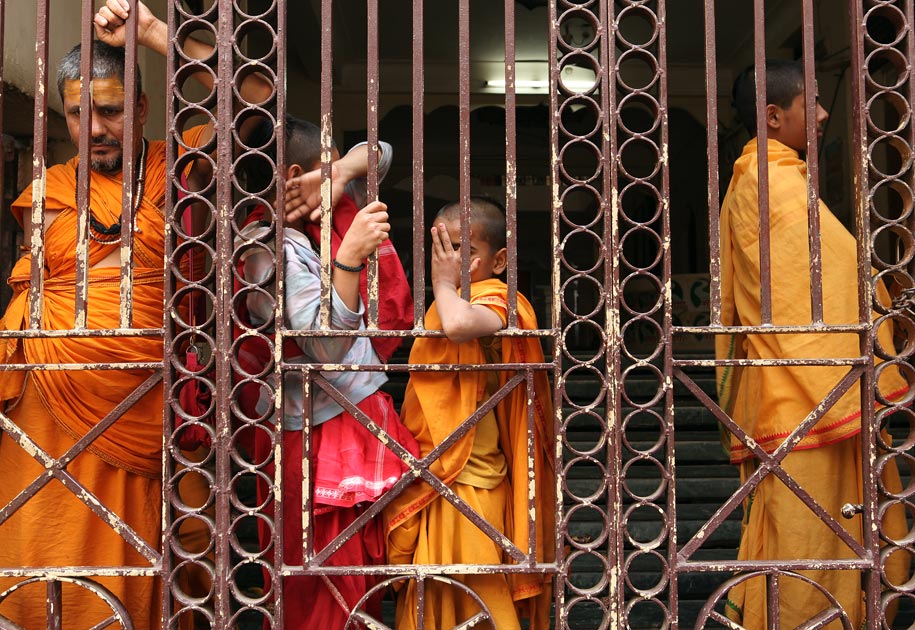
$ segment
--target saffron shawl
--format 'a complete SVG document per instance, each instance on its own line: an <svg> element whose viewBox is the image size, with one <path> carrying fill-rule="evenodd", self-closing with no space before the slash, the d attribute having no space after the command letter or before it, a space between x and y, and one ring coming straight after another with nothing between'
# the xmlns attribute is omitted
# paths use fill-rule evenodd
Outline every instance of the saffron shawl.
<svg viewBox="0 0 915 630"><path fill-rule="evenodd" d="M27 375L32 379L46 408L62 429L76 439L86 434L152 374L150 370L37 370L29 372L8 372L0 382L0 401L15 401L22 392ZM75 197L78 162L76 158L47 170L45 207L59 213L46 230L42 327L45 331L73 329L75 300L77 217ZM137 210L133 255L133 329L163 327L164 274L164 217L161 208L165 199L166 171L165 143L160 141L148 144L144 195ZM57 364L161 362L163 347L160 337L121 337L116 344L104 337L0 339L0 360L4 363ZM91 444L89 449L108 463L145 477L160 477L163 403L161 387L155 387L141 398ZM92 267L118 248L121 242L102 244L89 240L87 328L92 329L115 329L120 327L120 267ZM95 218L109 226L121 217L122 174L107 175L93 171L90 180L90 205ZM9 280L15 294L0 324L0 330L26 330L28 323L31 255L27 254L16 263ZM31 212L32 190L29 186L13 204L13 212L21 224L23 212ZM195 127L184 135L190 147L205 127Z"/></svg>
<svg viewBox="0 0 915 630"><path fill-rule="evenodd" d="M535 396L530 402L523 382L497 404L495 411L500 433L499 443L506 459L511 487L511 510L514 515L512 531L505 532L514 545L526 553L529 544L528 511L528 478L532 475L535 485L536 558L538 562L551 562L555 557L555 474L552 456L554 437L550 388L546 374L541 371L534 375ZM425 456L463 423L476 409L486 387L486 372L443 370L411 373L402 410L403 423L419 441L421 456ZM483 350L477 340L457 345L446 338L419 338L414 344L410 357L410 364L486 364ZM418 480L385 509L387 535L390 540L402 536L409 519L418 518L418 513L440 495L427 484ZM430 471L448 485L455 480L471 454L475 430L471 429L435 462L430 465ZM538 363L544 361L539 339L528 337L502 337L502 362L507 363ZM510 578L513 598L550 597L549 577L535 574L513 574ZM506 285L497 279L474 283L471 287L471 303L490 304L503 311L507 308ZM518 294L518 326L529 330L537 327L533 309L526 299ZM529 471L527 445L529 404L533 405L534 448L533 469ZM443 328L434 302L426 314L426 328L433 330ZM513 371L499 372L500 387L514 375ZM408 541L399 541L395 546L402 549L410 546Z"/></svg>
<svg viewBox="0 0 915 630"><path fill-rule="evenodd" d="M848 372L849 366L812 367L808 366L745 367L724 366L718 369L719 404L766 452L773 452ZM797 152L772 139L768 144L772 325L809 325L811 321L810 270L808 258L807 167ZM720 212L722 324L726 325L760 326L761 322L757 141L750 140L735 164L733 177ZM854 238L821 201L820 207L823 313L826 325L858 324L859 318L857 282L857 246ZM763 359L852 358L860 355L858 335L835 333L722 335L716 337L716 355L719 359L736 358ZM859 380L826 413L795 449L814 448L852 437L861 430ZM898 397L909 388L895 365L883 370L879 380L881 392L888 398ZM745 445L732 435L729 448L733 464L752 457ZM893 348L892 332L888 326L881 326L876 335L884 348ZM881 302L888 303L888 294L880 281L875 289Z"/></svg>

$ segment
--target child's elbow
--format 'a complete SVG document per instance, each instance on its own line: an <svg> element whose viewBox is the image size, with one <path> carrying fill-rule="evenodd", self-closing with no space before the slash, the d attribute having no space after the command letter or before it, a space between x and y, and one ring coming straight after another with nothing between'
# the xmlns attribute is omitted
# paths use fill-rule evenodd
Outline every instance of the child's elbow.
<svg viewBox="0 0 915 630"><path fill-rule="evenodd" d="M443 322L443 329L447 338L454 343L461 344L471 341L479 337L479 335L475 328L472 321L468 318L462 318L460 317L448 322Z"/></svg>

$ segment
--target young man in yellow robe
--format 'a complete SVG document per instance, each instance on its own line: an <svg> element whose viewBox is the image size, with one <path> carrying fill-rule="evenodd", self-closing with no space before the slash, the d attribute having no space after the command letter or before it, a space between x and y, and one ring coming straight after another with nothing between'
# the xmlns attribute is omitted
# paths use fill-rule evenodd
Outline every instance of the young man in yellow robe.
<svg viewBox="0 0 915 630"><path fill-rule="evenodd" d="M72 141L77 144L82 133L91 133L90 223L87 328L94 330L120 328L120 232L122 185L122 146L126 121L132 117L136 132L136 196L132 293L135 329L158 329L163 325L165 216L163 209L167 180L165 143L142 138L149 104L137 81L136 111L124 111L124 37L128 6L125 0L109 0L94 18L98 40L93 45L91 129L80 129L80 48L73 49L58 65L58 84ZM159 383L147 391L67 465L64 471L93 495L79 496L55 478L0 519L0 567L144 567L152 563L121 536L136 536L155 552L159 551L162 520L161 507L162 389ZM64 455L153 374L150 370L37 370L26 372L4 372L0 382L0 411L53 459ZM77 221L76 198L78 157L47 170L44 219L46 230L42 330L70 330L74 323ZM7 363L57 364L161 362L162 339L137 335L112 341L104 337L0 339L0 361ZM0 432L0 509L9 508L25 488L46 471L16 434ZM160 628L160 584L151 577L93 578L122 602L137 630ZM0 615L30 630L48 627L46 589L40 584L15 589L0 605ZM112 615L112 608L85 588L64 582L61 613L65 626L75 624L89 628ZM28 326L31 255L20 258L9 279L15 294L0 324L1 330L25 330ZM166 25L138 2L138 43L165 55L168 40ZM241 87L248 100L264 101L273 89L261 75L253 74ZM13 213L31 235L31 186L13 203ZM188 147L204 146L214 134L211 124L186 130L182 139ZM193 58L207 58L212 48L188 37L184 52ZM187 171L189 179L205 180L209 175L202 160ZM129 527L109 525L96 500ZM0 579L0 594L20 580Z"/></svg>
<svg viewBox="0 0 915 630"><path fill-rule="evenodd" d="M809 260L807 167L802 155L806 149L803 67L796 62L767 62L765 125L768 133L768 172L772 325L811 325L811 276ZM723 409L766 452L771 454L849 372L849 367L790 366L719 368L719 400ZM842 505L863 503L860 380L839 398L780 464L859 544L863 540L862 517L844 518ZM739 157L721 211L721 261L722 323L726 325L761 326L760 239L757 140L752 138ZM840 560L858 556L776 476L769 473L745 502L743 528L738 558L742 560ZM858 324L857 242L822 202L819 206L822 271L823 320L830 325ZM857 334L814 333L810 334L754 334L717 337L716 358L782 359L847 358L860 355ZM781 628L794 628L833 606L825 596L798 578L781 577L778 602ZM799 572L821 586L837 600L856 629L865 617L860 570L813 570ZM727 613L746 628L767 628L766 578L759 576L739 583L728 592ZM746 72L734 86L735 105L751 136L756 134L754 77ZM745 443L731 433L727 446L744 482L760 465ZM891 399L907 392L907 384L894 365L884 370L879 382L882 394ZM885 515L884 527L906 530L903 513ZM898 484L898 474L893 463L884 469L884 482ZM892 332L884 326L877 335L884 347L892 348ZM828 114L817 102L815 113L820 132ZM885 288L877 283L878 299L887 300Z"/></svg>
<svg viewBox="0 0 915 630"><path fill-rule="evenodd" d="M536 562L551 562L555 556L555 477L550 454L553 434L550 389L545 373L536 372L534 398L530 401L523 382L430 466L430 471L525 554L529 546L529 478L535 479ZM410 355L410 364L437 364L536 363L544 360L538 338L494 336L507 325L507 286L495 277L506 269L505 213L490 198L471 199L470 302L460 298L461 267L459 205L446 206L438 215L432 228L432 283L435 300L426 316L426 328L444 330L445 338L417 338ZM386 508L388 556L390 563L499 565L512 562L500 546L431 487L420 480ZM439 371L412 371L402 410L402 421L419 441L421 457L427 456L515 374L510 371ZM505 574L450 575L480 596L492 615L492 627L501 630L519 630L521 617L529 617L531 630L548 629L552 587L549 575L525 573ZM481 611L477 603L456 587L426 579L424 617L426 629L452 628ZM411 582L398 592L396 628L403 630L417 629L418 602L417 583ZM518 294L518 327L528 329L538 328L529 302ZM533 406L534 458L528 459L528 412Z"/></svg>

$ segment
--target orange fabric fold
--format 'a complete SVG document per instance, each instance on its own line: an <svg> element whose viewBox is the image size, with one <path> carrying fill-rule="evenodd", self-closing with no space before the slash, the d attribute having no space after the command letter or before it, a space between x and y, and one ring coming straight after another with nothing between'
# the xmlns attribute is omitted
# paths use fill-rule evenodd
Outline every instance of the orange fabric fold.
<svg viewBox="0 0 915 630"><path fill-rule="evenodd" d="M837 535L778 478L768 474L745 503L738 560L854 559L857 555ZM841 516L843 505L865 503L861 450L861 439L859 435L832 445L789 454L781 464L793 478L802 482L805 490L860 544L865 539L861 514L848 519ZM861 628L865 619L865 609L861 570L829 570L818 568L798 572L816 583L837 599L853 628ZM739 583L728 591L726 610L729 617L748 630L765 630L773 625L768 620L769 596L765 576L758 576ZM779 622L781 628L798 628L831 605L819 590L797 578L782 576L779 583ZM881 513L881 533L897 540L903 539L908 531L903 504L896 503ZM883 566L890 584L903 584L909 574L909 560L907 552L887 555ZM882 471L882 482L888 492L899 493L902 488L896 464L890 460ZM740 466L741 484L755 472L755 463L751 459ZM887 611L887 627L891 627L896 608L892 606ZM838 620L826 627L837 630L843 626Z"/></svg>
<svg viewBox="0 0 915 630"><path fill-rule="evenodd" d="M528 503L528 479L533 478L535 490L536 555L538 562L551 562L555 557L555 481L551 452L554 437L550 386L545 372L536 372L534 378L534 399L529 401L524 383L511 391L495 408L499 432L499 445L507 461L509 486L506 526L508 538L524 553L529 547ZM486 372L441 370L411 373L402 410L402 420L419 442L421 456L425 456L462 424L477 408L486 387ZM415 526L422 510L440 496L427 483L417 481L385 509L390 562L437 562L436 558L414 559L408 550L415 545ZM421 338L416 340L410 355L411 364L486 364L484 352L478 340L457 345L446 338ZM454 481L470 457L476 429L471 429L430 466L430 471L449 485ZM551 593L549 576L530 574L512 574L508 579L513 600L524 600L532 608L542 609L538 600L544 600L548 609ZM537 338L502 337L502 363L538 363L543 361L543 351ZM504 318L507 307L507 287L503 282L493 279L471 285L471 303L491 305ZM520 328L535 329L537 325L531 304L518 294L518 320ZM529 470L528 447L528 411L533 408L534 445L533 470ZM433 330L443 328L434 302L426 315L426 327ZM516 374L507 370L498 374L500 387ZM465 558L451 560L469 563L475 562L471 549Z"/></svg>
<svg viewBox="0 0 915 630"><path fill-rule="evenodd" d="M150 562L121 538L118 531L93 512L79 497L56 480L52 480L0 525L0 567L38 567L80 565L102 567L150 567ZM92 453L82 453L67 466L67 472L133 529L145 543L154 549L158 549L161 524L159 501L161 486L159 479L136 475L100 460ZM29 379L19 405L9 412L8 417L53 457L58 457L71 448L75 440L59 429L56 418L51 417L33 379ZM126 607L136 630L159 629L160 581L151 577L107 577L93 576L94 580L111 590ZM4 478L0 485L0 505L6 505L45 471L44 467L7 435L0 437L0 467ZM40 630L47 627L46 584L33 584L18 590L0 605L0 614L28 630ZM111 608L88 590L65 582L62 586L62 614L66 624L90 629L112 614ZM20 578L0 578L0 592L20 582Z"/></svg>
<svg viewBox="0 0 915 630"><path fill-rule="evenodd" d="M0 401L14 401L22 392L26 378L32 379L44 406L60 427L74 439L83 436L152 374L149 370L92 370L9 372L0 381ZM59 213L45 231L45 247L42 328L48 330L73 329L75 303L77 215L75 197L78 161L76 157L65 164L48 169L45 184L45 209ZM165 199L166 161L164 141L148 143L144 195L137 211L133 255L134 275L132 290L134 328L160 328L163 324L164 238L165 223L162 208ZM115 344L105 337L87 338L0 339L0 362L33 364L155 362L162 361L162 340L158 337L121 337ZM89 448L104 461L134 473L150 477L161 476L162 418L163 405L161 387L155 387L126 411L110 428L96 439ZM89 240L87 328L94 329L116 329L121 325L120 267L92 267L118 248L120 243L102 244ZM90 179L90 205L95 218L109 226L121 216L122 174L108 175L92 171ZM26 330L28 323L31 256L27 254L16 263L9 280L15 294L0 324L0 330ZM29 186L13 204L12 212L21 223L24 212L31 212L32 190ZM192 146L205 127L197 127L185 133L185 142Z"/></svg>
<svg viewBox="0 0 915 630"><path fill-rule="evenodd" d="M849 366L793 366L736 368L729 366L718 368L720 406L767 452L773 452L796 427L848 373ZM772 325L809 325L811 321L811 272L808 257L807 167L797 152L774 140L768 140L769 202ZM721 284L722 324L727 325L760 326L761 318L757 141L749 141L735 165L734 174L721 210ZM820 235L824 323L831 325L858 324L857 247L854 238L824 204L820 203ZM861 354L857 334L815 333L811 334L757 334L715 337L717 358L781 359L824 358L853 358ZM860 432L860 389L857 381L826 413L795 449L818 448L850 437ZM907 392L907 384L895 366L889 366L880 376L880 391L888 398L897 398ZM742 442L731 435L729 451L734 464L752 457ZM876 332L882 347L892 348L892 330L885 325ZM877 297L884 303L890 302L885 287L877 282Z"/></svg>

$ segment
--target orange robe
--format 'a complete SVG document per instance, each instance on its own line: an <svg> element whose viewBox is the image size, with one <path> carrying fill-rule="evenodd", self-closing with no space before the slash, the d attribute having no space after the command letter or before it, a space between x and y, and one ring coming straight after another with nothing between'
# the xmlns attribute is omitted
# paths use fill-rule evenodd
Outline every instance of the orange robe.
<svg viewBox="0 0 915 630"><path fill-rule="evenodd" d="M155 551L161 546L161 465L163 400L160 385L144 395L67 466L66 471L128 525ZM0 525L0 567L88 566L93 567L150 566L150 562L60 482L53 479ZM5 372L0 379L0 401L4 401L4 414L52 457L59 457L150 376L151 370L98 370ZM46 208L60 212L46 230L42 328L48 330L72 329L74 320L76 228L75 192L77 159L47 170ZM163 206L166 182L165 143L152 141L148 147L144 196L138 209L133 258L134 328L160 328L163 322L164 228ZM72 338L0 339L0 362L30 364L156 362L162 359L162 340L157 337L118 338ZM94 578L123 601L137 629L158 628L161 607L158 581L148 577ZM119 267L92 267L89 272L88 329L119 328ZM8 435L0 432L0 506L6 506L45 469ZM32 585L12 593L0 606L0 614L29 629L46 628L44 587ZM87 627L110 615L112 609L82 587L63 585L63 617L66 623L79 622ZM20 258L9 279L15 295L0 324L0 330L25 330L27 326L31 255ZM97 219L108 226L119 219L121 206L121 177L92 172L90 206ZM89 266L97 264L120 245L89 241ZM14 203L13 210L21 222L22 213L31 211L31 187ZM192 147L203 130L200 126L185 133L185 141ZM0 593L18 580L0 579Z"/></svg>
<svg viewBox="0 0 915 630"><path fill-rule="evenodd" d="M722 407L766 452L773 452L850 370L846 367L793 366L725 368L719 368L719 400ZM810 267L807 260L808 240L806 165L797 152L772 139L768 147L772 323L776 325L807 325L811 322ZM840 513L844 503L863 503L859 380L835 403L783 461L783 466L859 543L863 537L861 516L846 520ZM737 162L721 213L721 256L722 324L757 326L761 325L757 140L750 140ZM766 476L747 501L738 558L742 560L799 559L845 559L855 557L852 551L775 476ZM820 206L823 312L827 325L858 323L857 254L855 239L822 202ZM860 351L857 334L818 333L800 334L717 336L717 358L784 359L857 357ZM781 579L780 626L794 628L823 610L828 601L798 579ZM739 584L729 592L728 613L749 628L766 628L766 591L764 578L757 577ZM856 628L862 624L863 608L860 571L804 571L837 598ZM741 479L745 479L756 469L757 461L742 442L731 434L728 443L732 462L741 464ZM882 394L892 400L909 389L895 366L884 370L879 382ZM904 513L890 509L884 524L888 532L905 532ZM892 463L884 468L884 482L890 487L899 486L898 472ZM892 331L884 325L876 335L884 348L892 348ZM888 302L887 290L878 283L877 298Z"/></svg>
<svg viewBox="0 0 915 630"><path fill-rule="evenodd" d="M495 407L498 447L504 455L507 473L491 490L456 481L468 468L485 469L485 463L467 466L475 449L476 428L472 429L430 466L430 470L524 553L528 550L528 478L532 473L535 483L536 561L549 563L555 559L555 477L551 455L554 434L549 384L546 374L538 371L535 375L535 398L529 402L523 382ZM396 564L467 564L488 565L508 563L511 557L427 484L419 480L385 509L389 562ZM402 410L402 421L418 440L423 457L448 436L488 398L487 372L442 371L411 373ZM495 627L506 630L519 627L519 617L529 617L531 629L548 628L551 599L551 577L540 574L450 575L478 593L494 616ZM430 579L426 581L426 628L450 628L480 610L469 597ZM478 340L458 345L445 338L417 338L410 356L410 363L453 364L487 364L484 348ZM544 361L539 339L532 338L501 337L501 361L505 363L534 363ZM506 284L494 279L471 285L471 303L489 306L506 321ZM416 628L417 592L415 582L410 582L397 596L397 629L402 630ZM519 327L533 330L537 326L532 308L522 295L518 296ZM533 403L535 452L530 472L527 451L528 404ZM434 302L425 317L428 329L442 329ZM513 371L498 372L498 387L514 376Z"/></svg>

